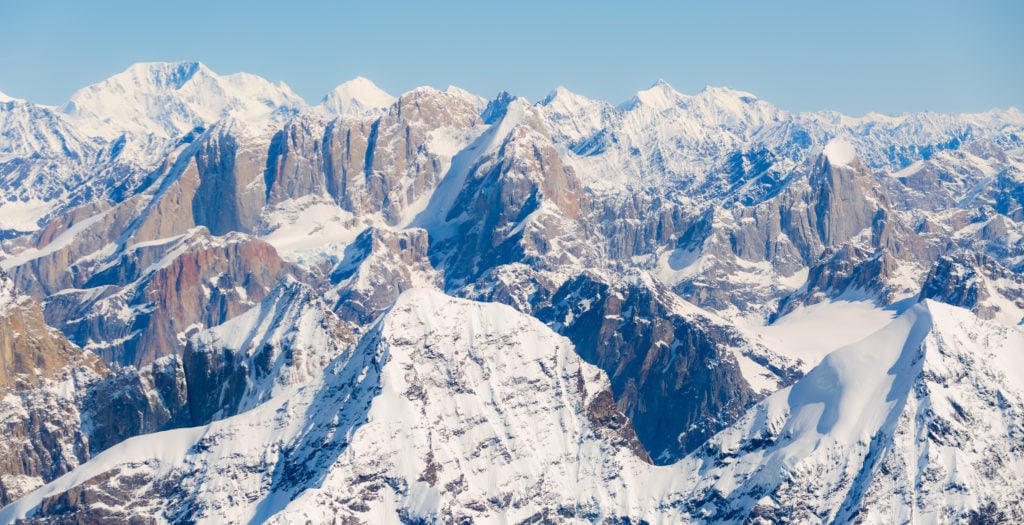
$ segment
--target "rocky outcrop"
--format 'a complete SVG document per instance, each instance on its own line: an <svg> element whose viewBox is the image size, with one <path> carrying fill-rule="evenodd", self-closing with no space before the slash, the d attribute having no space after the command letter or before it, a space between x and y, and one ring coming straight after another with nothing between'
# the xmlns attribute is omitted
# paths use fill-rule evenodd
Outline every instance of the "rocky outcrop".
<svg viewBox="0 0 1024 525"><path fill-rule="evenodd" d="M0 506L6 505L46 482L53 480L87 460L91 456L89 436L81 427L80 398L89 386L101 381L111 374L99 358L75 347L59 332L46 325L39 305L16 289L12 280L0 272L0 421L3 437L0 441Z"/></svg>
<svg viewBox="0 0 1024 525"><path fill-rule="evenodd" d="M34 388L68 368L83 367L99 374L105 371L103 364L95 357L79 351L57 331L47 325L39 305L28 296L20 293L10 278L0 271L0 389L8 391Z"/></svg>
<svg viewBox="0 0 1024 525"><path fill-rule="evenodd" d="M602 239L603 251L609 259L627 264L635 257L640 257L657 252L660 248L678 240L690 224L691 212L684 206L674 202L654 192L636 192L625 195L613 195L602 198L594 197L589 216L584 216L581 220L592 224L599 229Z"/></svg>
<svg viewBox="0 0 1024 525"><path fill-rule="evenodd" d="M918 299L922 301L929 299L969 309L982 319L992 319L999 318L1012 324L1024 324L1024 276L1003 267L990 257L969 252L959 252L954 254L941 257L932 267L922 285Z"/></svg>
<svg viewBox="0 0 1024 525"><path fill-rule="evenodd" d="M835 165L824 153L806 167L806 176L791 178L776 196L751 206L736 205L725 209L711 209L693 218L678 238L668 260L671 271L682 271L685 275L673 288L684 297L702 306L718 310L736 309L746 311L782 299L773 316L791 311L796 304L809 304L850 292L867 293L884 304L913 294L918 283L908 283L900 271L927 264L945 250L944 241L920 235L892 205L887 191L857 158ZM805 268L808 272L807 280L793 290L784 285ZM750 277L728 279L743 274Z"/></svg>
<svg viewBox="0 0 1024 525"><path fill-rule="evenodd" d="M270 143L264 177L267 204L274 205L290 199L295 199L311 195L320 196L328 194L328 172L325 163L324 154L328 152L326 133L326 127L338 125L338 120L328 124L319 118L304 115L289 121L281 130L276 133ZM263 205L249 206L251 210L260 211Z"/></svg>
<svg viewBox="0 0 1024 525"><path fill-rule="evenodd" d="M300 387L318 374L333 356L343 355L346 348L356 339L342 320L333 314L314 290L296 281L288 279L275 288L257 307L222 325L202 332L190 339L183 356L184 372L189 388L188 402L192 425L201 425L237 414L261 404L283 389Z"/></svg>
<svg viewBox="0 0 1024 525"><path fill-rule="evenodd" d="M186 392L180 361L170 357L141 371L131 368L108 369L97 356L70 343L61 333L45 324L41 309L31 298L16 291L11 280L0 274L0 419L3 423L4 438L0 443L0 506L6 505L37 487L70 471L103 450L132 436L187 424L190 420L185 404Z"/></svg>
<svg viewBox="0 0 1024 525"><path fill-rule="evenodd" d="M584 360L605 370L609 375L617 406L630 418L640 440L658 464L672 463L697 447L709 437L735 420L758 396L743 377L732 348L753 345L729 329L685 310L685 305L668 290L641 276L612 281L587 274L569 280L552 296L550 306L539 310L536 315L571 340ZM800 376L795 368L777 369L782 383L789 383Z"/></svg>
<svg viewBox="0 0 1024 525"><path fill-rule="evenodd" d="M268 153L262 135L250 136L257 131L245 129L245 124L235 120L216 125L205 133L197 144L188 169L195 170L199 183L193 190L190 206L194 225L207 227L213 235L222 235L232 232L254 233L269 193L263 172L268 169ZM187 194L181 198L189 199Z"/></svg>
<svg viewBox="0 0 1024 525"><path fill-rule="evenodd" d="M309 115L297 118L278 133L272 143L266 176L270 203L312 194L326 193L343 209L357 216L380 214L388 224L395 225L402 221L408 208L419 199L427 198L443 177L453 154L442 142L457 139L458 134L481 123L479 119L482 103L478 98L456 89L441 91L428 88L420 88L402 96L382 114L362 117L344 116L325 123Z"/></svg>
<svg viewBox="0 0 1024 525"><path fill-rule="evenodd" d="M346 249L343 260L331 271L330 277L333 288L329 294L333 301L333 310L355 326L367 326L389 308L401 293L412 288L425 287L439 289L444 285L441 276L433 268L428 257L429 244L427 232L421 229L409 229L398 232L376 228L369 228L361 233Z"/></svg>
<svg viewBox="0 0 1024 525"><path fill-rule="evenodd" d="M51 299L47 307L49 318L75 342L101 355L108 363L144 365L166 355L180 355L188 337L203 328L215 326L244 312L263 299L278 282L292 271L270 245L242 234L213 237L203 229L197 229L152 253L146 245L123 252L119 261L106 272L98 273L77 293ZM112 311L121 313L116 316L106 315Z"/></svg>
<svg viewBox="0 0 1024 525"><path fill-rule="evenodd" d="M499 131L485 147L490 147L474 163L466 168L465 179L449 208L441 210L445 226L431 246L431 259L437 268L444 269L447 289L456 289L474 282L488 270L505 264L524 263L542 271L597 257L594 247L587 242L586 224L577 220L588 203L572 168L561 161L557 150L535 120L535 116L522 99L513 103L499 122L494 125Z"/></svg>

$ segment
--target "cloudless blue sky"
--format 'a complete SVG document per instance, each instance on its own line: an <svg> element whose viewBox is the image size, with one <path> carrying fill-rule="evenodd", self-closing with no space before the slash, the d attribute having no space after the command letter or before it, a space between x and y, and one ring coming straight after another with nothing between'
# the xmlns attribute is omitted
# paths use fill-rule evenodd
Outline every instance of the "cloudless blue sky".
<svg viewBox="0 0 1024 525"><path fill-rule="evenodd" d="M215 0L109 1L0 0L0 92L46 104L60 104L76 89L110 76L139 61L200 60L220 74L245 71L285 82L308 101L315 102L336 85L358 75L367 77L395 95L419 85L456 85L489 98L502 89L537 101L559 84L587 96L618 103L662 77L683 93L695 93L708 84L744 90L790 110L836 109L856 116L869 111L892 113L911 111L972 112L1013 105L1024 109L1024 2L1017 0L868 0L843 2L819 0L594 1L395 1L379 0L317 2L298 0L231 2Z"/></svg>

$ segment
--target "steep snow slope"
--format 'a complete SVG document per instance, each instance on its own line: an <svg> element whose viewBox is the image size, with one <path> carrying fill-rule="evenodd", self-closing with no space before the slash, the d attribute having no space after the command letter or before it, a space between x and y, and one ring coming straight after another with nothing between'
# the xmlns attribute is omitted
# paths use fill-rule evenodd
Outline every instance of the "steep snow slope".
<svg viewBox="0 0 1024 525"><path fill-rule="evenodd" d="M287 395L321 374L324 367L354 341L354 337L342 321L332 313L316 291L288 276L260 304L226 323L198 333L189 342L183 356L190 397L190 411L194 422L206 422L221 419L249 410L278 395Z"/></svg>
<svg viewBox="0 0 1024 525"><path fill-rule="evenodd" d="M751 332L758 335L763 344L783 355L802 362L800 369L807 371L816 366L829 354L846 345L857 342L889 324L899 312L893 309L882 309L872 300L855 300L838 299L830 301L801 307L769 324L763 324L759 321L746 322L740 321Z"/></svg>
<svg viewBox="0 0 1024 525"><path fill-rule="evenodd" d="M639 449L628 423L613 409L606 376L578 359L568 341L551 332L539 322L503 306L472 303L423 289L404 293L390 313L352 349L335 353L317 377L281 390L256 409L203 427L153 434L126 441L68 475L1 511L0 521L57 510L86 520L154 516L170 521L192 518L201 522L327 520L348 517L377 522L416 519L518 521L535 516L592 518L649 512L656 500L647 498L634 476L647 467L634 451ZM296 338L309 339L323 328L315 324L297 327ZM239 319L232 328L251 322Z"/></svg>
<svg viewBox="0 0 1024 525"><path fill-rule="evenodd" d="M1021 456L1024 420L1024 335L1014 329L979 319L968 311L926 299L868 338L834 352L792 387L783 389L756 406L732 428L713 438L689 463L694 490L690 504L694 518L725 523L741 517L786 522L936 523L961 522L974 518L1024 520L1024 461Z"/></svg>

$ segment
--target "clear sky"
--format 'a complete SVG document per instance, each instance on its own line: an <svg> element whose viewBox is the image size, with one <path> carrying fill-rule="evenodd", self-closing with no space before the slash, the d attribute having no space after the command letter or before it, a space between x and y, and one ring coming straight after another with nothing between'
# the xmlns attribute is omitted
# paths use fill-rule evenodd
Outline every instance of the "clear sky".
<svg viewBox="0 0 1024 525"><path fill-rule="evenodd" d="M230 2L218 0L72 0L0 0L0 92L42 103L59 104L76 89L117 73L136 61L200 60L220 74L245 71L285 82L308 101L315 102L337 84L361 74L395 95L419 85L456 85L489 98L502 89L537 101L559 84L587 96L619 103L662 77L683 93L695 93L707 85L740 88L789 110L836 109L855 116L870 111L897 113L908 111L972 112L1014 105L1024 110L1024 0L848 0L562 1L550 0L397 2L381 0L315 2L304 0Z"/></svg>

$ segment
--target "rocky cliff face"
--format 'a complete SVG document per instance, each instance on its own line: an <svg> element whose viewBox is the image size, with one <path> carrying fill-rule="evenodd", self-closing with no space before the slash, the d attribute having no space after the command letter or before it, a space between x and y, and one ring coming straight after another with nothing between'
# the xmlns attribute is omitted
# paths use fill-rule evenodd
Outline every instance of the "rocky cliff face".
<svg viewBox="0 0 1024 525"><path fill-rule="evenodd" d="M399 232L375 228L369 228L361 233L346 249L343 260L331 271L330 277L333 287L328 295L334 302L334 309L342 318L353 323L356 327L367 326L389 308L403 291L419 287L431 287L439 289L443 286L443 280L432 266L428 257L429 243L427 232L421 229L409 229Z"/></svg>
<svg viewBox="0 0 1024 525"><path fill-rule="evenodd" d="M759 363L772 377L776 388L790 383L801 375L792 364L762 348L727 327L697 313L669 290L641 274L614 278L587 274L567 281L551 298L551 306L539 310L536 315L574 342L577 352L584 360L601 368L609 375L618 406L632 421L641 441L659 464L672 463L697 447L719 430L729 425L759 396L743 376L738 359Z"/></svg>
<svg viewBox="0 0 1024 525"><path fill-rule="evenodd" d="M97 355L77 347L44 322L41 309L29 296L18 293L10 279L0 273L0 399L0 418L4 423L4 438L0 443L0 504L5 505L82 464L101 451L132 436L190 423L185 402L185 388L180 361L165 359L141 371L133 369L107 369Z"/></svg>
<svg viewBox="0 0 1024 525"><path fill-rule="evenodd" d="M93 276L80 291L56 297L47 302L48 318L75 342L99 354L111 363L145 365L165 355L180 355L188 337L203 328L217 325L244 312L262 299L290 270L270 245L240 234L212 238L204 229L196 229L159 247L154 255L147 245L124 251L106 270Z"/></svg>
<svg viewBox="0 0 1024 525"><path fill-rule="evenodd" d="M999 319L1011 325L1021 325L1024 321L1024 276L1003 267L990 257L967 252L962 252L957 254L941 257L932 268L925 280L919 296L920 300L930 299L969 309L982 319Z"/></svg>

